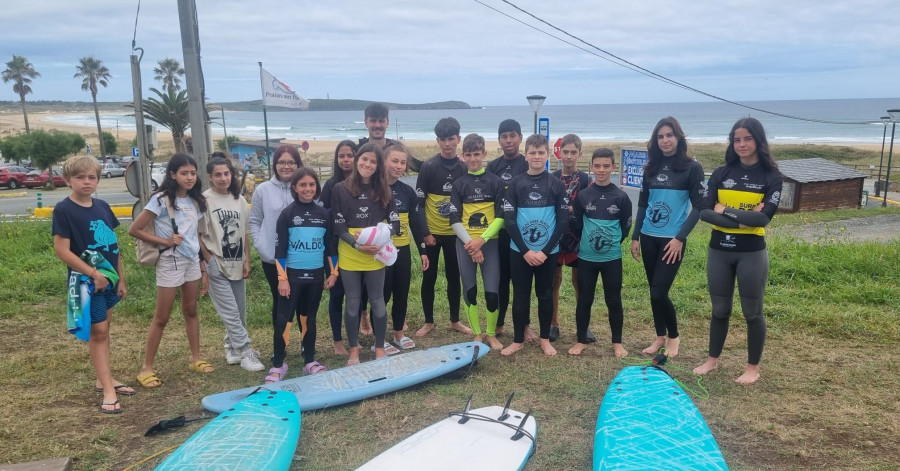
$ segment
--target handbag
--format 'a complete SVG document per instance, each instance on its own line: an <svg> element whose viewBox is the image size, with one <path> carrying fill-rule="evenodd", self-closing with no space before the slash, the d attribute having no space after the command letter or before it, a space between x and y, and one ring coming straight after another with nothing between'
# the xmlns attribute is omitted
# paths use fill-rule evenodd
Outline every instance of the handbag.
<svg viewBox="0 0 900 471"><path fill-rule="evenodd" d="M146 266L156 266L161 253L169 247L160 247L154 243L144 241L136 238L135 247L138 264ZM178 232L174 216L174 210L169 204L168 198L164 196L162 198L172 225L173 233L177 234ZM155 229L155 223L144 229L156 236Z"/></svg>

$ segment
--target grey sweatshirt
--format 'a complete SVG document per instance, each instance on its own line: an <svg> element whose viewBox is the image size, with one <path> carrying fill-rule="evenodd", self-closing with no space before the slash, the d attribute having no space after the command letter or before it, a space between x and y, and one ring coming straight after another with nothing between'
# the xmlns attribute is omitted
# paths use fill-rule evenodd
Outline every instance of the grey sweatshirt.
<svg viewBox="0 0 900 471"><path fill-rule="evenodd" d="M291 195L289 182L283 182L273 176L268 182L264 182L256 188L252 197L251 209L249 219L249 227L254 246L259 254L262 261L266 263L274 263L276 228L277 220L281 213L293 200Z"/></svg>

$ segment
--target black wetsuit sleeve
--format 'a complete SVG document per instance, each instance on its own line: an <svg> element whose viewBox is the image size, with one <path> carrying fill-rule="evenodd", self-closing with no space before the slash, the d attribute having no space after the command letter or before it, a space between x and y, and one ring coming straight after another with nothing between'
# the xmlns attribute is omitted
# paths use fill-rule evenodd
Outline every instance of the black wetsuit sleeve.
<svg viewBox="0 0 900 471"><path fill-rule="evenodd" d="M554 195L556 221L555 228L542 252L549 257L561 238L562 234L568 231L569 211L569 204L566 189L560 180L556 179L550 179L550 190Z"/></svg>
<svg viewBox="0 0 900 471"><path fill-rule="evenodd" d="M722 227L736 229L740 227L738 221L727 216L716 213L713 209L703 209L700 213L701 220L714 225Z"/></svg>
<svg viewBox="0 0 900 471"><path fill-rule="evenodd" d="M324 208L329 209L331 208L332 201L331 200L335 181L329 178L322 187L320 197L319 199L322 203Z"/></svg>
<svg viewBox="0 0 900 471"><path fill-rule="evenodd" d="M725 215L746 226L753 227L765 227L771 220L777 210L779 197L783 184L780 175L767 175L766 189L763 198L764 205L761 211L743 210L732 208L726 208Z"/></svg>
<svg viewBox="0 0 900 471"><path fill-rule="evenodd" d="M718 201L718 189L724 167L718 167L712 174L708 183L706 196L704 200L703 208L700 213L701 220L711 224L726 228L731 228L735 229L739 228L739 224L735 220L723 215L717 213L713 210Z"/></svg>
<svg viewBox="0 0 900 471"><path fill-rule="evenodd" d="M287 256L287 248L289 244L288 224L289 218L289 214L294 205L295 204L290 204L281 212L276 222L276 235L274 257L276 260L281 259L285 259Z"/></svg>
<svg viewBox="0 0 900 471"><path fill-rule="evenodd" d="M620 226L622 234L622 239L620 243L625 241L628 237L632 226L632 204L628 195L623 192L622 195L622 202L620 211L621 215L620 220Z"/></svg>
<svg viewBox="0 0 900 471"><path fill-rule="evenodd" d="M327 217L325 227L326 231L324 239L325 249L326 266L328 266L327 262L327 258L331 256L337 255L336 239L334 237L333 220L331 217ZM326 210L326 216L330 216L330 215Z"/></svg>
<svg viewBox="0 0 900 471"><path fill-rule="evenodd" d="M512 242L519 248L519 252L523 254L529 250L526 245L517 224L517 198L515 189L516 183L515 179L511 183L507 191L506 197L507 201L503 213L506 228Z"/></svg>
<svg viewBox="0 0 900 471"><path fill-rule="evenodd" d="M334 235L351 244L355 243L355 238L349 234L349 228L346 222L344 202L342 197L346 192L336 187L332 195L332 210Z"/></svg>
<svg viewBox="0 0 900 471"><path fill-rule="evenodd" d="M461 215L463 200L462 194L463 192L463 183L458 180L453 183L450 198L450 202L451 204L448 213L448 218L451 225L462 222Z"/></svg>
<svg viewBox="0 0 900 471"><path fill-rule="evenodd" d="M421 246L424 238L428 231L424 211L417 198L413 189L407 185L404 185L408 196L410 208L409 209L409 223L415 245L420 252L423 250Z"/></svg>
<svg viewBox="0 0 900 471"><path fill-rule="evenodd" d="M632 240L638 240L639 238L643 223L645 218L647 207L649 203L649 189L647 183L647 175L645 174L638 200L638 208L632 234Z"/></svg>
<svg viewBox="0 0 900 471"><path fill-rule="evenodd" d="M582 192L579 192L572 204L573 211L572 226L569 230L577 237L582 237L583 223L584 205L582 196Z"/></svg>
<svg viewBox="0 0 900 471"><path fill-rule="evenodd" d="M429 162L426 160L420 165L415 188L417 206L422 209L423 218L425 213L424 210L426 204L426 196L425 189L430 168L426 164ZM423 238L431 235L431 234L426 221L424 228Z"/></svg>
<svg viewBox="0 0 900 471"><path fill-rule="evenodd" d="M689 198L691 202L692 208L687 218L675 238L684 243L688 235L696 225L700 218L700 209L704 203L703 198L706 193L704 188L705 182L705 178L702 167L699 163L695 162L691 167L689 181Z"/></svg>

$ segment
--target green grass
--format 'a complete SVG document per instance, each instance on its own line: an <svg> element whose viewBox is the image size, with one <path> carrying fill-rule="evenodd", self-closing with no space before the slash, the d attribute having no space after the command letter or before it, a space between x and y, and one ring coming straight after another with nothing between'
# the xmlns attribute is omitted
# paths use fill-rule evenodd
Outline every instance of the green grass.
<svg viewBox="0 0 900 471"><path fill-rule="evenodd" d="M704 380L710 399L694 399L715 435L732 469L895 469L900 457L894 442L900 433L899 379L892 372L900 361L896 343L900 335L900 259L900 242L815 245L776 235L769 239L771 269L765 306L769 330L760 383L740 388L732 381L742 372L746 354L745 331L738 303L720 369ZM0 332L0 379L6 398L0 406L0 463L10 463L69 455L76 459L75 470L121 469L183 441L199 428L197 424L157 437L141 436L159 418L203 415L199 399L208 394L260 383L263 375L225 366L221 348L222 326L207 297L200 301L202 356L219 368L211 376L188 372L188 348L177 307L164 336L156 364L164 386L121 399L126 412L117 416L101 416L86 346L65 332L64 306L65 267L53 256L49 222L19 221L0 225ZM526 470L589 469L597 408L610 381L623 365L610 354L602 296L598 296L592 328L601 340L578 358L564 354L574 342L574 296L567 280L562 291L560 355L547 359L534 344L510 359L491 351L465 379L440 379L405 391L330 410L305 413L294 470L351 470L409 435L461 408L471 393L476 407L502 403L511 392L517 392L514 408L533 410L539 424L538 450ZM131 240L122 226L118 231L126 264L129 295L116 309L112 325L112 367L116 378L134 385L155 303L154 270L134 264ZM678 309L683 341L680 356L672 361L681 380L693 380L682 372L705 360L709 312L705 267L709 227L701 223L689 240L686 258L671 294ZM654 335L644 274L640 265L627 256L624 262L625 345L635 362ZM270 297L257 259L249 290L249 328L254 344L266 359L271 349ZM425 348L469 339L447 330L445 283L439 276L436 314L439 330L417 343ZM328 368L339 368L346 359L332 354L325 295L319 315L318 357ZM882 213L852 211L776 216L774 227ZM423 322L419 301L419 273L411 282L409 326L414 331ZM291 377L297 375L298 347L290 345ZM136 469L151 469L162 458L154 458ZM373 338L362 337L363 350L367 352Z"/></svg>

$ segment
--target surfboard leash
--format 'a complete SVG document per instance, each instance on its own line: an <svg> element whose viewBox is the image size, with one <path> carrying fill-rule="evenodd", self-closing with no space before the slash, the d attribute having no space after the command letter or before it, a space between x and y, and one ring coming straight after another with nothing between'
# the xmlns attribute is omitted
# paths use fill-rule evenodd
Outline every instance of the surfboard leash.
<svg viewBox="0 0 900 471"><path fill-rule="evenodd" d="M702 383L703 376L695 373L687 369L679 367L670 363L663 347L658 352L654 358L649 360L627 361L625 356L619 359L621 363L627 366L647 366L656 368L664 372L668 375L683 389L698 398L703 399L710 399L710 393ZM665 368L668 368L686 376L692 376L696 378L696 388L689 386L685 382L669 373Z"/></svg>
<svg viewBox="0 0 900 471"><path fill-rule="evenodd" d="M536 438L529 432L524 427L527 421L532 415L532 410L529 409L517 427L504 421L509 418L508 409L515 395L514 391L510 395L500 416L496 419L478 414L474 414L470 412L473 394L470 395L463 411L459 412L453 411L448 414L449 417L460 417L458 424L464 424L471 419L502 425L515 431L509 440L516 441L526 436L532 443L531 451L528 457L529 460L536 452L537 446Z"/></svg>

